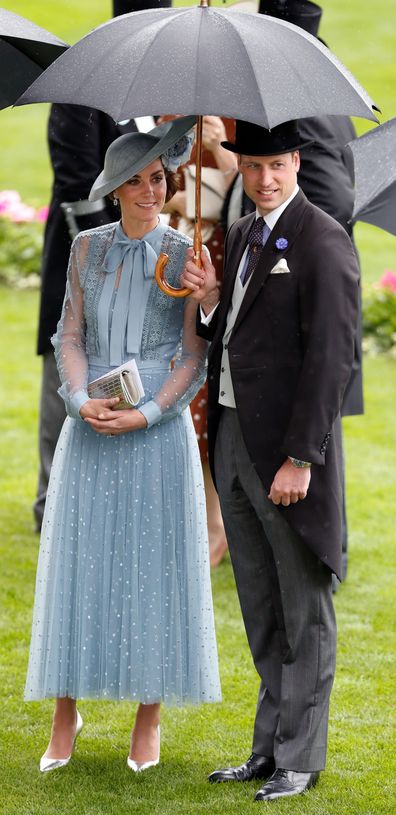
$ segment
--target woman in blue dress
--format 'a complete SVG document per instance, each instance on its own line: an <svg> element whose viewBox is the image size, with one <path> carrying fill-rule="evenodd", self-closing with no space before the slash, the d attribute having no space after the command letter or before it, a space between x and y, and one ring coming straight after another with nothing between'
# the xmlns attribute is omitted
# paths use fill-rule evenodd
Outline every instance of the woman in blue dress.
<svg viewBox="0 0 396 815"><path fill-rule="evenodd" d="M83 722L75 704L78 698L133 700L139 702L128 758L128 767L137 772L158 762L160 705L219 701L220 693L208 560L204 489L199 455L190 413L186 408L204 381L207 344L195 335L195 306L192 300L168 297L159 290L154 279L155 261L162 250L168 253L167 279L178 286L190 240L160 222L159 212L175 191L174 170L187 160L192 139L187 134L195 122L190 116L157 126L150 133L126 134L115 141L107 151L104 169L91 190L92 201L109 194L121 209L121 221L78 234L72 247L62 316L53 340L62 383L61 391L68 413L55 454L44 517L37 576L31 645L25 696L29 701L53 696L56 700L50 743L39 765L43 773L67 765ZM115 399L89 399L86 384L130 359L135 359L146 394L135 409L119 410Z"/></svg>

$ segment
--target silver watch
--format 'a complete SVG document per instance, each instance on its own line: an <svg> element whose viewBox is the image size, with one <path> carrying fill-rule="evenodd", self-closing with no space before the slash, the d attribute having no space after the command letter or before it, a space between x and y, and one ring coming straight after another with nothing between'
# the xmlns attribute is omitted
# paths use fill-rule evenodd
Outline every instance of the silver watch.
<svg viewBox="0 0 396 815"><path fill-rule="evenodd" d="M291 462L294 467L299 468L307 468L311 466L310 462L303 461L298 459L291 456L288 456L288 458Z"/></svg>

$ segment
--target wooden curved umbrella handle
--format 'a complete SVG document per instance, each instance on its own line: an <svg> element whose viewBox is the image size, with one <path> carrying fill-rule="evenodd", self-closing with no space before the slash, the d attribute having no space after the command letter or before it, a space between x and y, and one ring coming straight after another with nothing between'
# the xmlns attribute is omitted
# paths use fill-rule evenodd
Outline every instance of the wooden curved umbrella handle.
<svg viewBox="0 0 396 815"><path fill-rule="evenodd" d="M177 288L168 283L165 277L165 269L169 259L168 254L161 252L158 258L155 269L155 279L159 288L167 295L179 298L188 296L192 293L190 289L186 288Z"/></svg>
<svg viewBox="0 0 396 815"><path fill-rule="evenodd" d="M202 244L201 217L201 180L202 158L202 131L203 117L198 115L196 130L196 174L195 197L195 205L194 248L194 262L200 268L202 268L201 256ZM161 253L158 258L155 270L155 279L160 289L167 295L179 298L188 296L192 293L190 289L174 287L168 283L165 277L165 269L169 259L167 254ZM202 0L203 4L207 0Z"/></svg>

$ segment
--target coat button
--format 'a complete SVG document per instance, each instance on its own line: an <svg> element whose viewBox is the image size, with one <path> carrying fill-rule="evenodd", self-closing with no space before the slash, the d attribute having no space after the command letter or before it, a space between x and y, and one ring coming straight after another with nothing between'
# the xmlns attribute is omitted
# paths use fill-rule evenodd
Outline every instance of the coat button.
<svg viewBox="0 0 396 815"><path fill-rule="evenodd" d="M225 370L225 369L223 366L221 369L221 372L224 372Z"/></svg>
<svg viewBox="0 0 396 815"><path fill-rule="evenodd" d="M225 344L224 346L224 350L227 350L228 348L228 344Z"/></svg>
<svg viewBox="0 0 396 815"><path fill-rule="evenodd" d="M225 394L225 391L221 391L220 394L222 396L226 395Z"/></svg>

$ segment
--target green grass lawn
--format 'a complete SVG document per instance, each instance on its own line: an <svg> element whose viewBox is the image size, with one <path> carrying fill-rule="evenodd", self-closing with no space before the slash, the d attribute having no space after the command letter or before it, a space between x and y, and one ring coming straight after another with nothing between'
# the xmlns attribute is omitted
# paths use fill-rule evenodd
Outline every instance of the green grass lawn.
<svg viewBox="0 0 396 815"><path fill-rule="evenodd" d="M0 343L4 351L1 365L2 409L0 424L3 455L0 473L1 583L0 682L3 715L0 766L1 812L7 815L92 815L103 812L109 815L150 815L239 815L257 812L260 805L252 802L256 785L209 786L205 776L218 766L243 759L248 756L258 681L251 662L238 607L229 559L213 574L213 582L224 704L190 709L166 710L163 716L161 765L138 778L125 768L133 707L126 703L82 702L80 708L86 723L71 764L63 771L42 777L36 765L48 739L52 702L24 704L23 689L27 662L38 540L34 533L31 509L35 491L37 462L36 441L37 408L40 365L33 352L38 298L36 293L0 289ZM392 731L392 664L395 570L391 552L394 539L395 430L395 361L386 357L366 360L366 416L345 420L350 536L350 569L347 581L336 596L339 627L338 667L331 708L329 762L319 786L306 797L272 804L273 813L303 813L317 815L389 815L393 812L392 763L395 744Z"/></svg>

